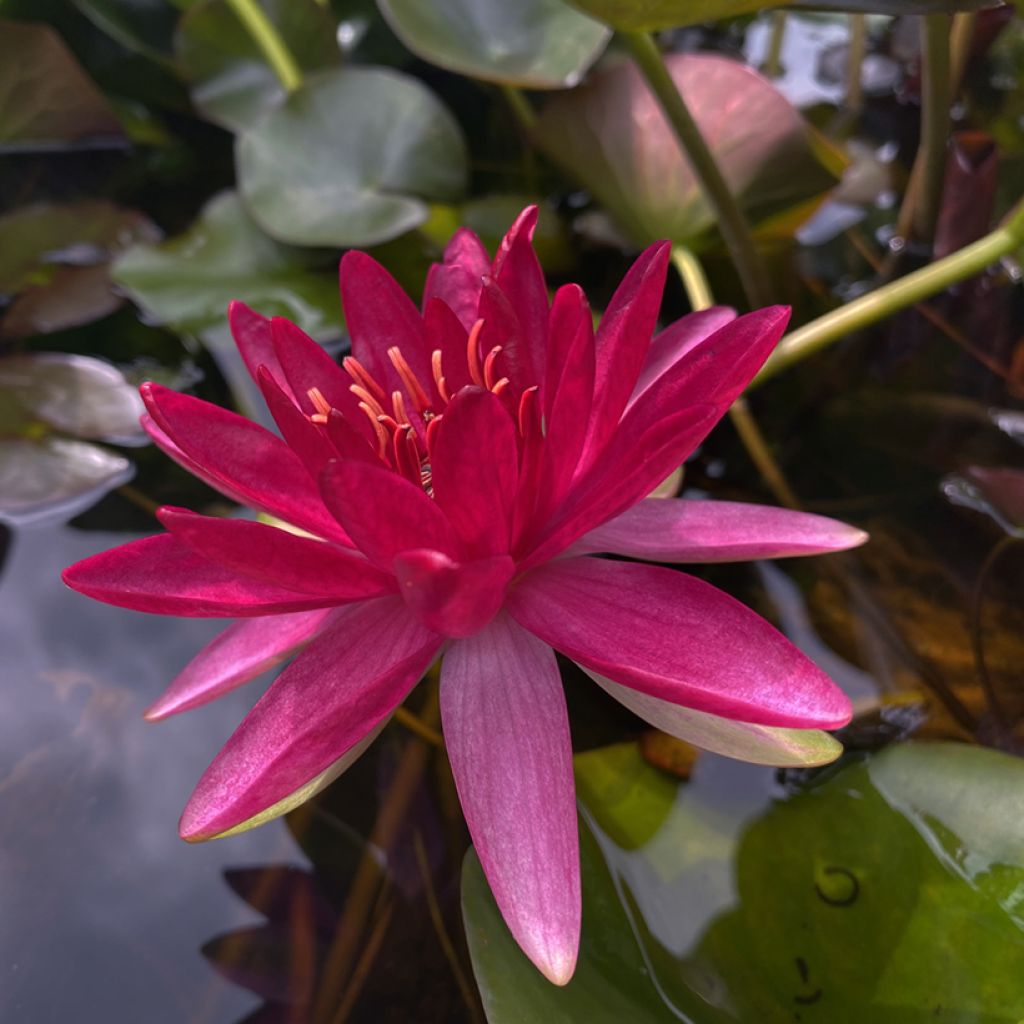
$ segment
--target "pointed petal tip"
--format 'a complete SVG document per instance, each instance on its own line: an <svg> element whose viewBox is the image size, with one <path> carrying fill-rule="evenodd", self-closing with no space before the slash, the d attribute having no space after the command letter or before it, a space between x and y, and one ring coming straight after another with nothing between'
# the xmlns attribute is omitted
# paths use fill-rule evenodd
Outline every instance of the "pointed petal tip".
<svg viewBox="0 0 1024 1024"><path fill-rule="evenodd" d="M549 982L559 987L563 987L571 981L576 968L578 953L578 937L571 949L567 948L552 954L545 951L547 955L538 957L530 956L531 960Z"/></svg>

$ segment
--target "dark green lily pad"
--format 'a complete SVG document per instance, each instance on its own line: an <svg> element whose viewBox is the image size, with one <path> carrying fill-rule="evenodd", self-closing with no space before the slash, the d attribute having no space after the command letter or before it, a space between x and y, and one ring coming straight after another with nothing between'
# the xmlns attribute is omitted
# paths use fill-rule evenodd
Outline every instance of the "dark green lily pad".
<svg viewBox="0 0 1024 1024"><path fill-rule="evenodd" d="M713 227L716 218L657 103L635 66L623 61L596 74L581 87L552 99L540 114L535 137L547 154L586 187L637 245L667 237L676 243L693 243ZM837 183L835 168L827 168L809 128L795 108L771 83L749 67L724 57L692 54L667 57L667 67L686 99L731 188L753 221L766 219L812 199Z"/></svg>
<svg viewBox="0 0 1024 1024"><path fill-rule="evenodd" d="M563 990L548 984L521 954L502 923L474 855L466 859L462 899L474 966L491 1024L525 1021L689 1021L693 1024L922 1024L937 1020L958 1024L1018 1024L1024 1013L1020 968L1024 955L1024 762L1001 753L945 742L893 747L865 762L853 764L751 816L751 807L725 807L715 786L680 785L671 808L652 833L649 798L598 805L603 794L586 784L583 758L601 758L601 750L578 758L583 826L583 939L577 975ZM636 758L629 768L634 788L662 791L666 780Z"/></svg>
<svg viewBox="0 0 1024 1024"><path fill-rule="evenodd" d="M175 51L180 68L191 84L191 96L196 108L208 119L233 131L238 131L250 125L261 113L285 100L285 90L261 51L226 0L208 0L191 9L182 19L175 37ZM261 5L301 69L311 71L339 64L341 56L336 37L334 20L329 11L314 0L262 0Z"/></svg>
<svg viewBox="0 0 1024 1024"><path fill-rule="evenodd" d="M47 25L0 20L0 150L28 150L69 145L97 136L120 137L121 126L107 100L83 70L55 30Z"/></svg>
<svg viewBox="0 0 1024 1024"><path fill-rule="evenodd" d="M942 11L970 10L993 5L992 0L794 0L686 0L569 0L573 5L619 30L647 31L719 20L750 14L775 7L792 6L806 8L892 14L917 14Z"/></svg>
<svg viewBox="0 0 1024 1024"><path fill-rule="evenodd" d="M381 11L404 45L424 60L464 75L510 85L536 89L552 89L574 87L603 50L611 33L605 25L572 9L560 0L521 0L515 3L497 0L377 0Z"/></svg>
<svg viewBox="0 0 1024 1024"><path fill-rule="evenodd" d="M421 224L429 216L429 202L458 200L467 182L466 147L456 121L436 97L416 79L384 68L354 67L311 75L303 86L238 137L236 155L240 195L256 221L277 240L299 245L343 247L368 245L385 241Z"/></svg>
<svg viewBox="0 0 1024 1024"><path fill-rule="evenodd" d="M178 330L194 332L225 324L227 304L234 299L245 301L265 315L287 316L309 333L323 335L337 332L342 324L335 274L309 268L308 257L268 238L251 219L235 193L225 192L208 202L199 219L183 234L157 245L138 245L128 250L114 263L113 278L155 323L170 325Z"/></svg>

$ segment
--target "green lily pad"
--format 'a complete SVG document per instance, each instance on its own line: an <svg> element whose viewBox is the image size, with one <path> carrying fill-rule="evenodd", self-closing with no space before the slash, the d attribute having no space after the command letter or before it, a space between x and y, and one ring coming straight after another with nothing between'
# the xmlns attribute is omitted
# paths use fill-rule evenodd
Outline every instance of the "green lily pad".
<svg viewBox="0 0 1024 1024"><path fill-rule="evenodd" d="M281 103L287 94L261 51L226 0L207 0L189 11L182 19L175 37L175 51L180 68L192 85L191 96L196 108L208 119L233 131L246 128L268 109ZM302 71L313 71L340 63L340 52L336 39L334 20L327 9L314 0L262 0L261 4Z"/></svg>
<svg viewBox="0 0 1024 1024"><path fill-rule="evenodd" d="M636 759L625 762L637 800L622 800L585 781L603 750L577 758L582 813L583 937L577 974L563 990L550 985L526 961L504 926L473 854L464 869L463 904L470 949L490 1024L524 1021L689 1021L693 1024L913 1024L939 1020L957 1024L1018 1024L1024 1014L1020 969L1024 953L1024 761L964 744L902 745L829 774L810 787L753 812L749 795L730 808L715 783L679 785L671 807L652 834L648 786L663 807L665 778ZM615 768L623 768L622 750L610 748Z"/></svg>
<svg viewBox="0 0 1024 1024"><path fill-rule="evenodd" d="M456 121L436 97L414 78L383 68L355 67L311 75L302 86L238 137L236 151L239 191L254 219L274 238L297 245L348 247L381 243L421 224L429 214L428 200L448 202L459 198L467 180L466 146Z"/></svg>
<svg viewBox="0 0 1024 1024"><path fill-rule="evenodd" d="M515 3L497 0L377 0L381 11L403 43L422 59L460 74L504 84L535 89L554 89L574 87L604 49L611 32L605 25L572 9L561 0L521 0Z"/></svg>
<svg viewBox="0 0 1024 1024"><path fill-rule="evenodd" d="M0 19L0 150L28 150L72 144L96 136L121 136L121 126L107 100L83 70L55 30L51 26Z"/></svg>
<svg viewBox="0 0 1024 1024"><path fill-rule="evenodd" d="M542 148L598 199L624 232L640 245L666 237L679 244L693 244L713 228L716 218L657 103L637 69L625 61L601 71L576 90L552 98L539 117L535 136ZM743 64L718 56L692 54L667 57L667 67L688 103L727 181L753 221L763 220L815 198L837 182L834 170L825 167L808 125L784 96L762 76Z"/></svg>
<svg viewBox="0 0 1024 1024"><path fill-rule="evenodd" d="M321 336L337 332L342 324L335 274L310 268L307 256L269 239L251 219L235 193L226 191L210 200L196 222L183 234L156 245L138 245L125 252L113 265L113 278L155 323L169 325L181 331L196 332L225 323L228 302L237 298L266 314L287 316L309 333Z"/></svg>
<svg viewBox="0 0 1024 1024"><path fill-rule="evenodd" d="M762 10L784 6L888 14L909 14L976 9L994 5L992 0L569 0L573 5L619 30L634 31L647 31L719 20L756 13Z"/></svg>

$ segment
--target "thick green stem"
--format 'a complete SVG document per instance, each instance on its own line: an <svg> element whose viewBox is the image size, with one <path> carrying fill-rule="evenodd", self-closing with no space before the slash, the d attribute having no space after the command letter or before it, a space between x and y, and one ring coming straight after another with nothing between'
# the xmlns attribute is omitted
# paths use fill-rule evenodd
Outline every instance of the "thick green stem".
<svg viewBox="0 0 1024 1024"><path fill-rule="evenodd" d="M667 68L655 40L648 32L624 32L623 36L637 65L657 99L695 173L705 195L715 212L720 230L730 251L749 303L753 306L767 305L771 300L771 288L767 273L760 259L749 227L722 173Z"/></svg>
<svg viewBox="0 0 1024 1024"><path fill-rule="evenodd" d="M942 291L952 285L974 276L1024 243L1024 201L1020 201L1001 226L980 240L941 260L864 295L792 332L784 338L753 383L761 383L849 334L879 321Z"/></svg>
<svg viewBox="0 0 1024 1024"><path fill-rule="evenodd" d="M302 73L295 59L285 44L277 29L256 0L227 0L231 7L261 51L286 91L290 93L302 84Z"/></svg>
<svg viewBox="0 0 1024 1024"><path fill-rule="evenodd" d="M781 76L784 70L781 61L781 55L783 47L787 22L787 13L783 11L774 11L771 17L771 31L767 53L761 69L767 77L776 78Z"/></svg>
<svg viewBox="0 0 1024 1024"><path fill-rule="evenodd" d="M715 304L708 280L702 266L694 253L688 248L677 245L671 248L671 259L681 279L693 310L700 311Z"/></svg>
<svg viewBox="0 0 1024 1024"><path fill-rule="evenodd" d="M846 72L846 91L845 106L851 113L859 113L863 105L863 89L862 84L863 66L867 50L868 33L866 16L862 14L850 14L849 19L849 45Z"/></svg>
<svg viewBox="0 0 1024 1024"><path fill-rule="evenodd" d="M517 88L505 85L501 87L501 91L512 112L520 126L528 135L532 133L536 124L536 113L523 93Z"/></svg>

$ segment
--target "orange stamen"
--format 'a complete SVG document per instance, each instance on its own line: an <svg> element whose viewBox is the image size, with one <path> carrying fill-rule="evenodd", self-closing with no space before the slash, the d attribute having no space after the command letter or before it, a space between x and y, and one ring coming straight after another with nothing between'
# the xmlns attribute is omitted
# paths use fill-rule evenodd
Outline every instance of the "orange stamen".
<svg viewBox="0 0 1024 1024"><path fill-rule="evenodd" d="M368 404L364 402L360 402L358 407L366 414L375 432L378 445L377 453L382 459L386 459L387 446L388 440L388 434L383 425L380 423L377 415Z"/></svg>
<svg viewBox="0 0 1024 1024"><path fill-rule="evenodd" d="M373 395L362 386L357 384L352 384L349 388L350 392L354 394L360 400L360 404L364 404L370 408L374 416L379 416L384 414L384 410L382 406Z"/></svg>
<svg viewBox="0 0 1024 1024"><path fill-rule="evenodd" d="M387 351L387 355L399 376L414 407L421 414L430 407L430 401L428 397L413 371L397 346L392 346Z"/></svg>
<svg viewBox="0 0 1024 1024"><path fill-rule="evenodd" d="M502 351L502 346L495 346L486 357L483 368L483 374L485 386L488 390L492 390L495 382L494 376L494 365L497 357Z"/></svg>
<svg viewBox="0 0 1024 1024"><path fill-rule="evenodd" d="M471 379L478 387L485 387L480 361L479 340L484 323L484 319L479 319L474 324L469 334L467 344L467 363Z"/></svg>
<svg viewBox="0 0 1024 1024"><path fill-rule="evenodd" d="M409 426L411 421L407 411L402 393L396 390L392 392L392 405L395 419L398 425L404 428Z"/></svg>
<svg viewBox="0 0 1024 1024"><path fill-rule="evenodd" d="M447 404L451 399L442 370L442 353L439 349L433 351L431 355L431 363L433 376L436 388L443 402Z"/></svg>
<svg viewBox="0 0 1024 1024"><path fill-rule="evenodd" d="M510 384L509 378L503 377L495 383L490 389L494 395L499 396Z"/></svg>
<svg viewBox="0 0 1024 1024"><path fill-rule="evenodd" d="M375 397L379 404L387 398L384 390L356 358L349 356L342 361L343 369L349 374L353 381L371 395Z"/></svg>

